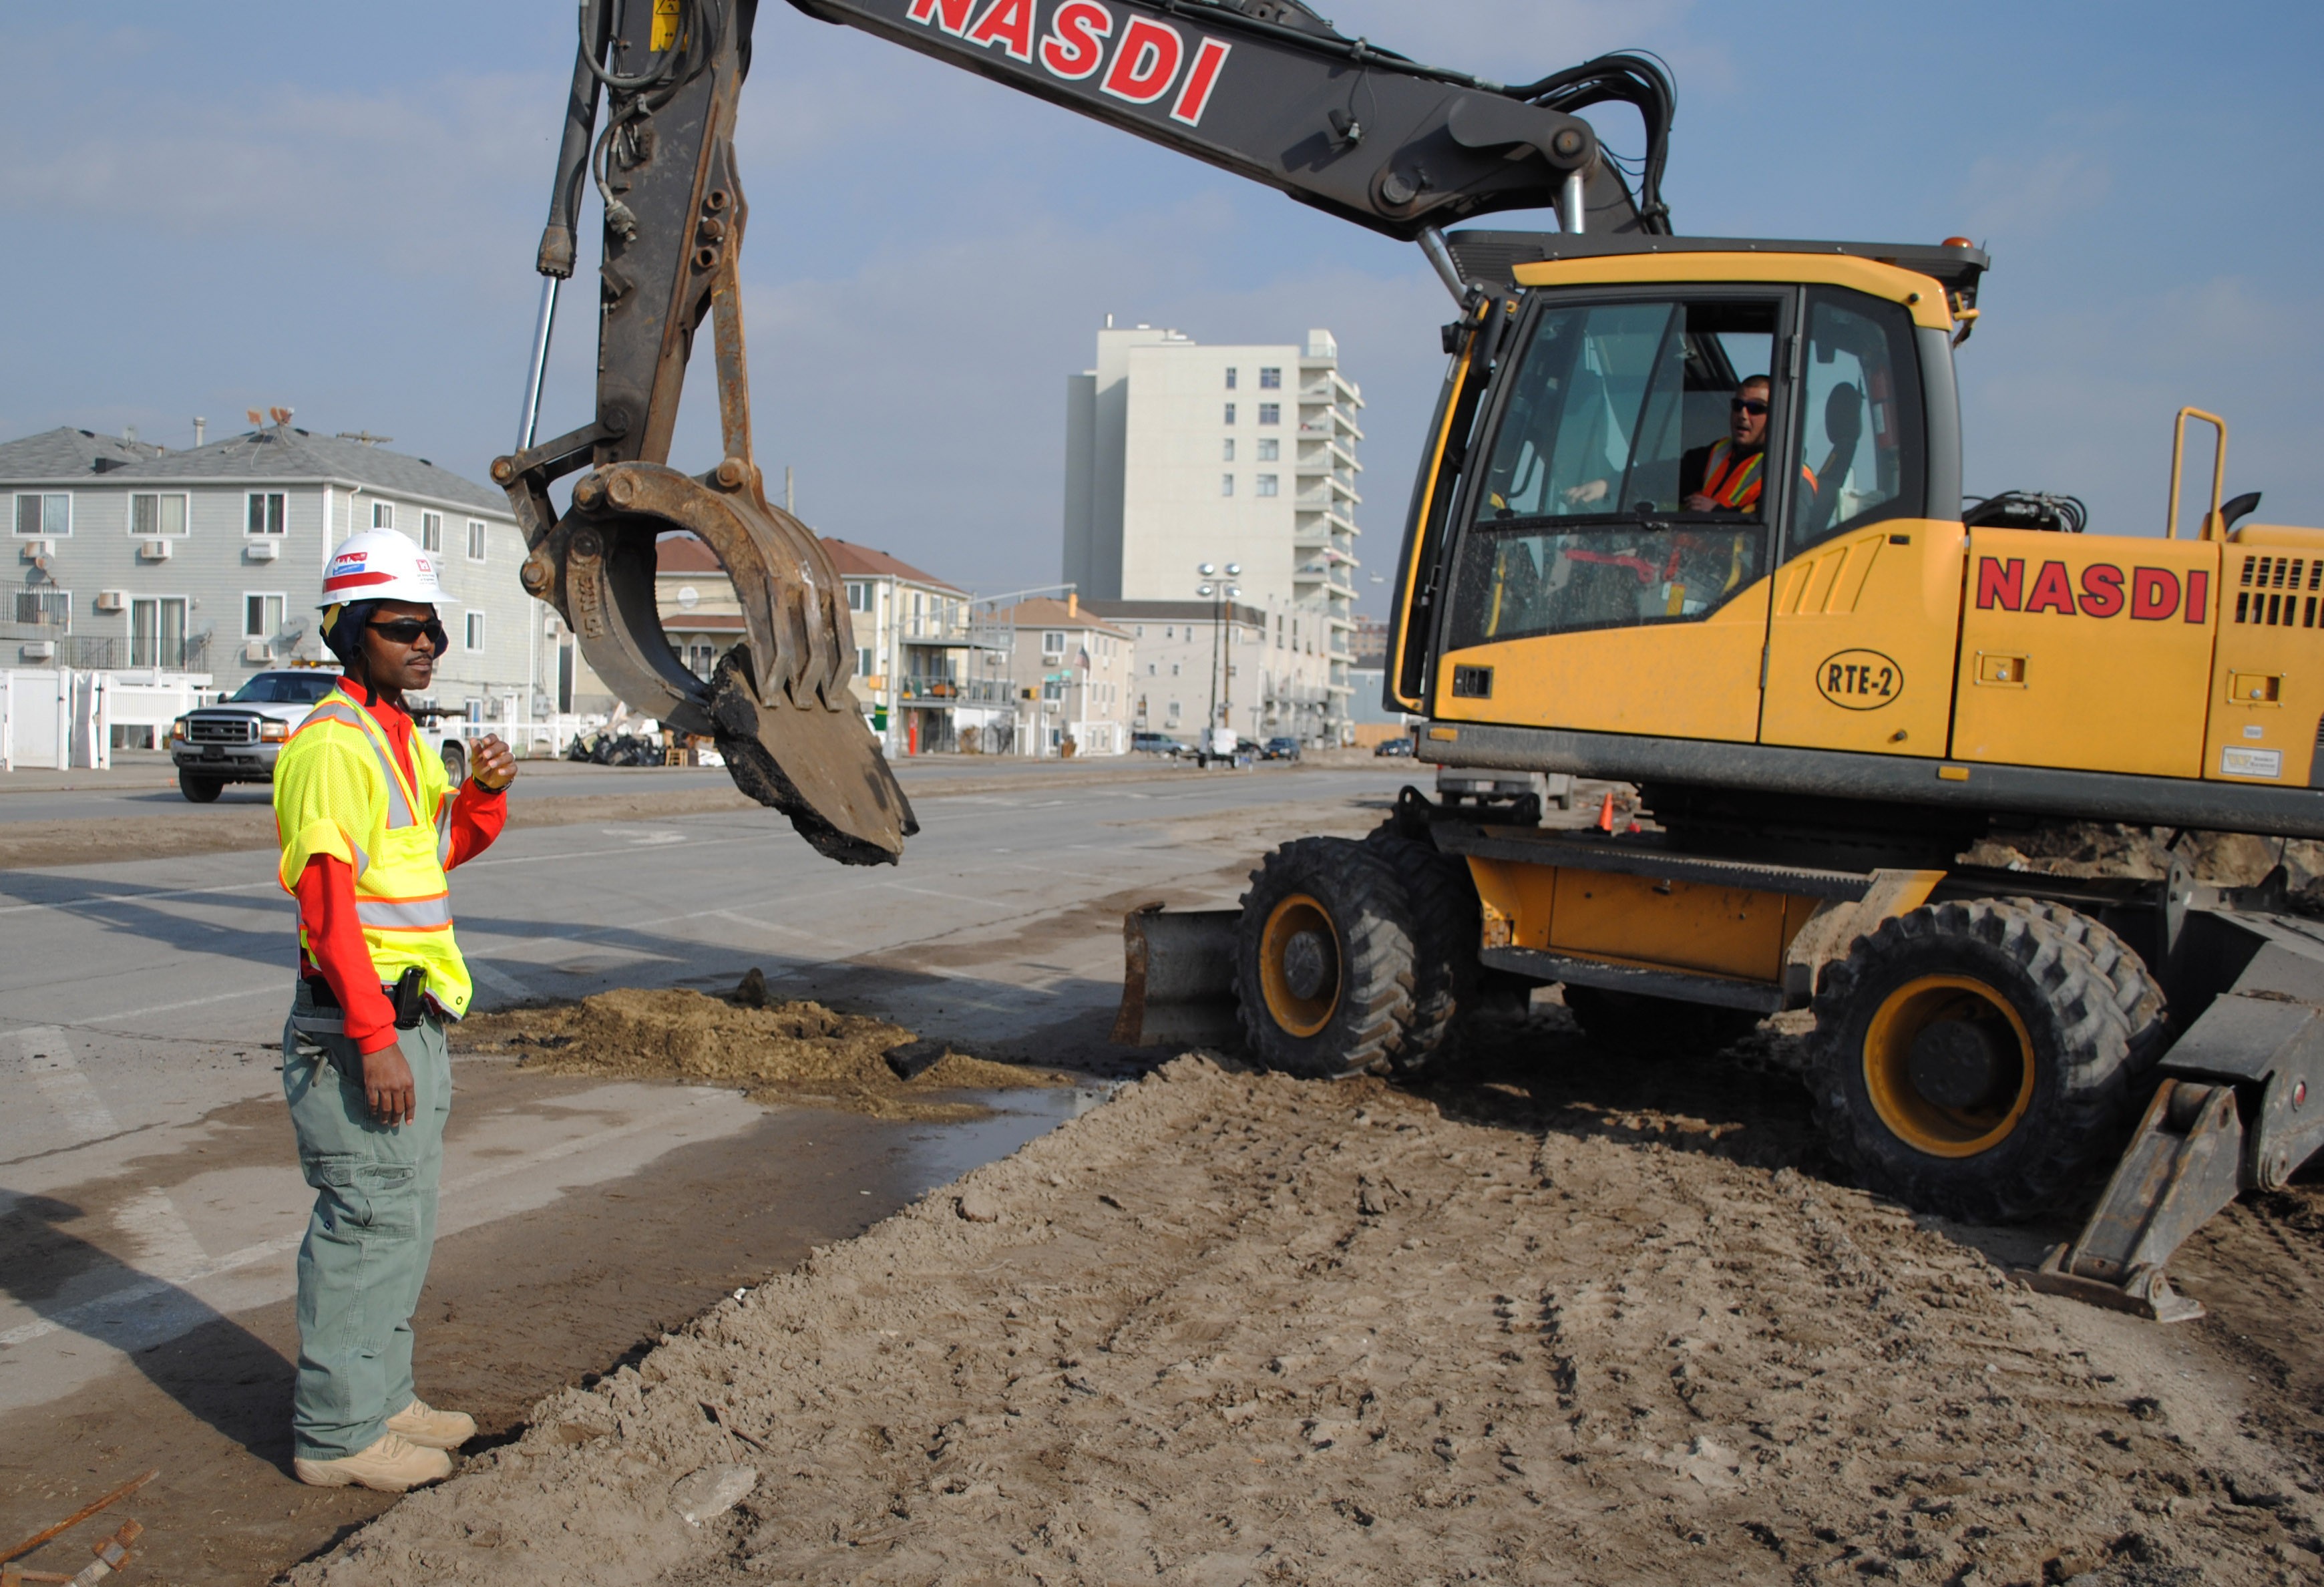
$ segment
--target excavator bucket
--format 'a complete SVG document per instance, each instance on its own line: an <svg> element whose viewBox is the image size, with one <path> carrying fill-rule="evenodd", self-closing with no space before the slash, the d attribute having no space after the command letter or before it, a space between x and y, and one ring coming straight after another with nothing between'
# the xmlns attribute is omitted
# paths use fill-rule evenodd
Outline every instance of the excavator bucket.
<svg viewBox="0 0 2324 1587"><path fill-rule="evenodd" d="M1233 958L1239 909L1167 912L1160 903L1149 903L1124 918L1125 982L1112 1040L1124 1046L1228 1046L1240 1044Z"/></svg>
<svg viewBox="0 0 2324 1587"><path fill-rule="evenodd" d="M571 506L534 557L554 578L556 603L568 614L585 657L618 697L686 731L713 735L739 789L788 817L798 833L825 856L848 863L893 863L918 824L847 687L854 658L841 582L821 541L793 515L766 502L758 468L732 457L701 480L659 464L629 461L591 470L576 482ZM728 571L742 607L745 639L724 654L707 684L686 669L664 635L653 594L657 541L675 531L705 541Z"/></svg>

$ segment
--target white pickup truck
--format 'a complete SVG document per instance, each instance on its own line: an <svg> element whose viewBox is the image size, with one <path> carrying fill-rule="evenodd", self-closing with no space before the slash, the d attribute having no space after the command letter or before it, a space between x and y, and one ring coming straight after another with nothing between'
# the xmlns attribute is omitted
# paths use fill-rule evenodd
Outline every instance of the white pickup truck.
<svg viewBox="0 0 2324 1587"><path fill-rule="evenodd" d="M285 669L257 673L224 701L189 712L171 724L170 747L183 797L198 804L215 801L228 782L271 782L274 763L283 743L309 712L340 681L337 671L324 669ZM468 752L461 734L467 719L421 704L413 712L419 739L441 756L450 780L456 785L466 776Z"/></svg>

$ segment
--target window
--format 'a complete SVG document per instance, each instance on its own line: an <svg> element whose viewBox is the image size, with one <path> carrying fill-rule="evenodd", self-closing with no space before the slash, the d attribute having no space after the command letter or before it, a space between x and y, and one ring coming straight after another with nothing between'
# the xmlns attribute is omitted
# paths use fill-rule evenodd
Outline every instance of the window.
<svg viewBox="0 0 2324 1587"><path fill-rule="evenodd" d="M1234 475L1231 474L1222 475L1221 494L1222 497L1231 497L1235 494Z"/></svg>
<svg viewBox="0 0 2324 1587"><path fill-rule="evenodd" d="M371 507L371 527L374 529L393 529L393 504L384 502L374 502Z"/></svg>
<svg viewBox="0 0 2324 1587"><path fill-rule="evenodd" d="M1174 625L1166 625L1164 636L1167 640L1176 638Z"/></svg>
<svg viewBox="0 0 2324 1587"><path fill-rule="evenodd" d="M14 533L27 537L60 538L70 535L70 495L62 494L25 494L15 496Z"/></svg>
<svg viewBox="0 0 2324 1587"><path fill-rule="evenodd" d="M54 628L60 632L69 631L71 606L70 592L45 586L37 588L19 589L14 595L14 621L21 624Z"/></svg>
<svg viewBox="0 0 2324 1587"><path fill-rule="evenodd" d="M1232 402L1223 404L1223 422L1230 426L1234 425L1237 421L1237 405Z"/></svg>
<svg viewBox="0 0 2324 1587"><path fill-rule="evenodd" d="M1174 662L1171 668L1171 675L1175 677L1180 675L1181 671L1181 668L1179 663Z"/></svg>
<svg viewBox="0 0 2324 1587"><path fill-rule="evenodd" d="M484 612L470 611L465 614L465 648L470 651L480 651L484 648L486 629Z"/></svg>
<svg viewBox="0 0 2324 1587"><path fill-rule="evenodd" d="M1259 383L1261 390L1277 390L1281 388L1281 367L1261 367L1259 372Z"/></svg>
<svg viewBox="0 0 2324 1587"><path fill-rule="evenodd" d="M1278 494L1278 475L1268 474L1256 475L1256 494L1260 497L1276 497Z"/></svg>
<svg viewBox="0 0 2324 1587"><path fill-rule="evenodd" d="M247 594L244 596L244 636L247 639L272 641L282 632L285 623L286 598L283 595Z"/></svg>
<svg viewBox="0 0 2324 1587"><path fill-rule="evenodd" d="M254 492L247 494L246 532L251 535L280 535L285 533L287 501L286 494Z"/></svg>
<svg viewBox="0 0 2324 1587"><path fill-rule="evenodd" d="M860 582L851 582L845 586L848 609L852 612L866 612L870 610L869 586Z"/></svg>
<svg viewBox="0 0 2324 1587"><path fill-rule="evenodd" d="M1148 669L1148 673L1149 677L1158 675L1158 665L1156 663L1149 662Z"/></svg>
<svg viewBox="0 0 2324 1587"><path fill-rule="evenodd" d="M186 616L189 604L185 597L134 598L131 604L131 667L181 668L187 664Z"/></svg>
<svg viewBox="0 0 2324 1587"><path fill-rule="evenodd" d="M1258 443L1258 460L1264 462L1276 461L1279 460L1279 440L1273 438L1260 438Z"/></svg>
<svg viewBox="0 0 2324 1587"><path fill-rule="evenodd" d="M1223 461L1231 462L1236 461L1236 443L1234 438L1231 437L1223 439L1222 457Z"/></svg>
<svg viewBox="0 0 2324 1587"><path fill-rule="evenodd" d="M1167 702L1167 715L1172 724L1176 724L1182 713L1182 705L1180 701L1174 699Z"/></svg>
<svg viewBox="0 0 2324 1587"><path fill-rule="evenodd" d="M130 496L130 533L136 538L182 536L188 532L189 497L183 494L140 494Z"/></svg>
<svg viewBox="0 0 2324 1587"><path fill-rule="evenodd" d="M1259 423L1263 426L1269 426L1280 424L1280 403L1259 403Z"/></svg>
<svg viewBox="0 0 2324 1587"><path fill-rule="evenodd" d="M1462 543L1455 579L1454 644L1597 628L1700 621L1760 578L1770 549L1760 509L1690 510L1727 446L1730 400L1746 377L1767 368L1776 328L1775 302L1727 299L1703 302L1633 301L1559 309L1540 314L1516 375L1481 485L1476 523Z"/></svg>
<svg viewBox="0 0 2324 1587"><path fill-rule="evenodd" d="M1230 366L1224 370L1224 388L1231 391L1237 389L1239 372L1236 367Z"/></svg>
<svg viewBox="0 0 2324 1587"><path fill-rule="evenodd" d="M420 544L423 550L439 553L443 550L443 518L441 513L424 512L421 515Z"/></svg>
<svg viewBox="0 0 2324 1587"><path fill-rule="evenodd" d="M1786 553L1889 518L1922 516L1925 494L1923 435L1911 321L1902 306L1843 289L1811 289L1807 316L1808 343L1800 424L1804 454Z"/></svg>
<svg viewBox="0 0 2324 1587"><path fill-rule="evenodd" d="M484 521L471 520L466 522L466 558L473 562L484 562L486 558L486 524Z"/></svg>
<svg viewBox="0 0 2324 1587"><path fill-rule="evenodd" d="M1141 624L1135 625L1135 634L1137 638L1141 638L1145 637L1145 625Z"/></svg>
<svg viewBox="0 0 2324 1587"><path fill-rule="evenodd" d="M1061 657L1065 654L1066 635L1061 631L1051 631L1043 632L1041 644L1042 653L1045 658Z"/></svg>
<svg viewBox="0 0 2324 1587"><path fill-rule="evenodd" d="M1055 678L1044 679L1042 687L1042 698L1046 701L1061 701L1064 697L1064 686L1062 680Z"/></svg>
<svg viewBox="0 0 2324 1587"><path fill-rule="evenodd" d="M859 647L856 650L856 676L868 678L874 674L873 651L868 647ZM851 588L859 588L862 586L851 586Z"/></svg>

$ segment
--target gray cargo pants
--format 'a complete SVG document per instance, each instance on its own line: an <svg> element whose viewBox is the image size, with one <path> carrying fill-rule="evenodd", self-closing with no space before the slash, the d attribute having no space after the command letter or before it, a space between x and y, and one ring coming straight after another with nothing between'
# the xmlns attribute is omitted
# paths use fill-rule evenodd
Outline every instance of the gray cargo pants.
<svg viewBox="0 0 2324 1587"><path fill-rule="evenodd" d="M386 1420L414 1400L411 1324L432 1254L444 1134L451 1091L445 1033L432 1009L417 1028L399 1032L401 1049L414 1075L417 1117L392 1129L373 1119L363 1084L361 1055L339 1029L339 1011L316 1008L302 977L284 1035L284 1081L303 1176L318 1194L297 1262L297 1315L300 1342L293 1403L294 1454L327 1461L357 1453L382 1436Z"/></svg>

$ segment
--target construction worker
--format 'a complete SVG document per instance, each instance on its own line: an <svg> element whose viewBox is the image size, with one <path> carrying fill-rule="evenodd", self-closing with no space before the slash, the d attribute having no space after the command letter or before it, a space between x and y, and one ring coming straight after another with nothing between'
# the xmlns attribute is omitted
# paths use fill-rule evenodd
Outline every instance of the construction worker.
<svg viewBox="0 0 2324 1587"><path fill-rule="evenodd" d="M449 1453L476 1432L468 1415L429 1408L413 1388L411 1323L430 1259L450 1084L444 1025L466 1012L472 983L453 935L446 872L486 848L502 829L515 761L498 737L482 736L469 747L473 776L454 794L440 759L415 739L405 693L428 688L448 640L437 611L447 604L432 559L404 535L377 530L351 536L327 561L321 605L323 639L344 667L342 681L296 729L277 762L272 788L281 854L278 879L299 904L300 972L284 1038L284 1083L304 1177L318 1194L297 1267L300 1347L293 1404L294 1472L304 1483L401 1491L450 1474Z"/></svg>
<svg viewBox="0 0 2324 1587"><path fill-rule="evenodd" d="M1744 380L1729 401L1730 425L1729 436L1683 454L1680 465L1680 490L1685 509L1698 512L1730 512L1757 516L1764 483L1764 457L1771 400L1771 383L1766 375L1755 375ZM1803 466L1801 477L1811 494L1817 488L1814 472Z"/></svg>

